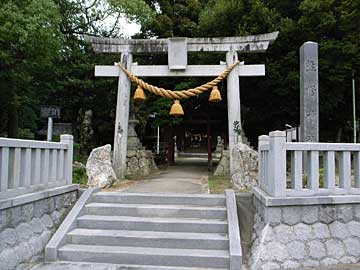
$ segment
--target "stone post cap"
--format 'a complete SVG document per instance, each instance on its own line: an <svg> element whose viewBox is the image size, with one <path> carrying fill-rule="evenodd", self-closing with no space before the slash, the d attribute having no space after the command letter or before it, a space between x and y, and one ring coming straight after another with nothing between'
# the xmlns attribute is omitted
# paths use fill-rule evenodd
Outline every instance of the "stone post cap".
<svg viewBox="0 0 360 270"><path fill-rule="evenodd" d="M286 132L284 131L275 130L277 131L273 131L269 133L269 136L272 137L286 137Z"/></svg>
<svg viewBox="0 0 360 270"><path fill-rule="evenodd" d="M61 141L68 140L73 140L73 135L65 134L61 135L60 134L60 139Z"/></svg>
<svg viewBox="0 0 360 270"><path fill-rule="evenodd" d="M258 137L258 141L268 141L269 140L269 136L267 135L262 135Z"/></svg>

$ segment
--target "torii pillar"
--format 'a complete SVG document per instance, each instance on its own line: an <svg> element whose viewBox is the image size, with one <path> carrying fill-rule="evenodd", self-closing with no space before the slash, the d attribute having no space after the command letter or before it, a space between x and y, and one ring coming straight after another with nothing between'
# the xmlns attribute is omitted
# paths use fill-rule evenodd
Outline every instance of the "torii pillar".
<svg viewBox="0 0 360 270"><path fill-rule="evenodd" d="M253 52L265 52L270 44L277 38L278 32L271 33L253 36L212 38L186 38L154 39L119 39L86 37L91 42L95 52L104 53L121 53L121 64L138 77L175 77L180 76L185 77L216 77L238 60L238 52L248 53ZM95 66L95 76L114 77L118 77L119 81L115 127L113 162L113 166L118 179L123 179L126 174L126 164L127 146L128 126L130 95L130 81L117 64L113 66ZM240 91L239 76L265 76L265 65L246 65L242 62L232 70L227 79L228 90L228 124L230 159L230 170L231 176L241 164L235 164L232 155L232 151L237 141L237 135L234 130L234 122L238 121L241 126ZM226 52L226 63L220 63L220 65L187 65L187 52L200 52L198 51ZM165 53L168 52L168 65L150 66L141 66L136 63L132 63L132 53Z"/></svg>

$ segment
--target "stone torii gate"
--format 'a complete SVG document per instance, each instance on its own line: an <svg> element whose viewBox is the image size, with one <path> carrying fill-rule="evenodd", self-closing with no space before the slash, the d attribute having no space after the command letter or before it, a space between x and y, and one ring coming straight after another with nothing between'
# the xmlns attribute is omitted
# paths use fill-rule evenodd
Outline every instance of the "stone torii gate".
<svg viewBox="0 0 360 270"><path fill-rule="evenodd" d="M127 69L135 75L139 77L175 77L179 76L210 77L215 77L222 73L229 66L238 61L238 52L246 53L257 52L265 52L271 43L277 38L278 32L264 34L251 36L210 38L180 38L158 39L120 39L87 37L88 41L90 41L95 52L100 53L121 53L121 58L120 63ZM113 166L117 176L120 179L124 178L126 171L126 165L130 90L131 84L129 79L116 63L114 66L95 66L95 76L108 77L119 77L114 140ZM227 78L227 94L229 149L231 154L236 142L236 133L234 130L234 121L241 123L240 104L240 95L239 76L265 76L265 65L246 65L242 61L238 66L234 68ZM187 56L188 52L205 52L226 52L226 62L222 62L218 65L187 65ZM168 53L168 65L140 65L132 62L132 56L137 53ZM230 153L230 171L231 175L235 172L239 165L234 163Z"/></svg>

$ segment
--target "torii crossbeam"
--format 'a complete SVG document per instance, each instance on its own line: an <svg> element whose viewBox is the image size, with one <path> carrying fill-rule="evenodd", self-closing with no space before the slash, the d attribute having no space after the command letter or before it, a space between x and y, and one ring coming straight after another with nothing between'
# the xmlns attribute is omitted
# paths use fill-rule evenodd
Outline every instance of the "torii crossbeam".
<svg viewBox="0 0 360 270"><path fill-rule="evenodd" d="M180 76L209 77L216 76L220 74L229 66L238 61L238 53L265 52L270 44L277 38L279 32L275 32L260 35L236 37L210 38L180 38L158 39L119 39L86 37L90 41L95 52L100 53L121 53L121 64L135 75L139 77L176 77ZM124 72L123 73L118 65L112 66L95 66L95 76L108 77L119 77L114 142L113 166L118 178L123 179L126 173L126 161L128 126L130 95L130 81ZM234 68L227 78L227 86L229 149L231 154L236 142L236 133L233 127L235 121L241 123L240 104L240 95L239 76L265 76L265 65L246 65L242 61L238 66ZM205 52L226 52L226 62L222 62L218 65L187 65L187 56L188 52ZM168 65L140 65L132 62L132 53L168 53ZM230 153L230 173L233 174L237 169L240 164L234 164L234 159Z"/></svg>

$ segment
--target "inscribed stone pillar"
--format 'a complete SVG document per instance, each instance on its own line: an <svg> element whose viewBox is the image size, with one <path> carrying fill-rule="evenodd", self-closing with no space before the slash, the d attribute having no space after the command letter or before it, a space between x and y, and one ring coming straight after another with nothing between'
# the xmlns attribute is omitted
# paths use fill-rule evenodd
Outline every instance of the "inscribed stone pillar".
<svg viewBox="0 0 360 270"><path fill-rule="evenodd" d="M232 175L241 164L235 164L233 157L232 152L236 143L237 143L239 138L238 134L234 130L234 124L237 120L240 126L241 124L240 97L239 74L238 67L237 65L227 77L227 96L228 118L229 144L230 158L230 175ZM227 66L231 66L233 64L238 61L238 56L236 51L229 51L226 55Z"/></svg>
<svg viewBox="0 0 360 270"><path fill-rule="evenodd" d="M121 71L119 78L117 99L116 114L115 127L114 142L113 163L113 167L115 172L118 179L124 179L126 172L127 143L128 137L128 123L129 117L130 95L130 91L131 83L129 79L125 73ZM121 53L121 64L130 71L132 60L132 53Z"/></svg>
<svg viewBox="0 0 360 270"><path fill-rule="evenodd" d="M319 142L319 115L318 94L319 90L318 77L318 44L315 42L305 42L300 48L300 131L300 141L309 142Z"/></svg>

